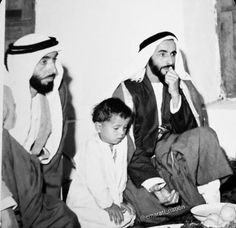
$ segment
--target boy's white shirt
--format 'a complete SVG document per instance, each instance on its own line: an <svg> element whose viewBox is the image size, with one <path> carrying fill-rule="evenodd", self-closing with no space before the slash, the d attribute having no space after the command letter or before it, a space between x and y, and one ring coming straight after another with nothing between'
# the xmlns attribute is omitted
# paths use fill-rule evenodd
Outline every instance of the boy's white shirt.
<svg viewBox="0 0 236 228"><path fill-rule="evenodd" d="M72 176L72 181L79 183L78 187L79 186L83 186L82 188L85 192L82 193L88 196L96 201L95 206L96 204L101 208L110 207L112 203L120 205L123 201L123 192L126 186L127 178L127 136L117 145L113 145L113 153L109 145L109 144L102 142L97 133L94 133L90 138L85 144L80 152L75 157L75 161L77 169L74 172ZM114 153L116 153L114 161L113 157Z"/></svg>
<svg viewBox="0 0 236 228"><path fill-rule="evenodd" d="M80 144L80 151L76 155L74 159L76 164L76 168L71 175L72 181L67 197L67 205L75 212L79 219L82 228L105 228L110 227L123 228L132 226L136 215L130 214L127 210L124 214L124 221L119 225L115 225L110 219L107 212L104 209L111 206L112 202L120 205L123 201L123 191L125 190L127 179L127 137L124 138L120 144L113 146L113 151L111 151L110 146L106 143L102 142L97 133L89 137L88 141ZM113 157L115 157L115 162L113 158Z"/></svg>

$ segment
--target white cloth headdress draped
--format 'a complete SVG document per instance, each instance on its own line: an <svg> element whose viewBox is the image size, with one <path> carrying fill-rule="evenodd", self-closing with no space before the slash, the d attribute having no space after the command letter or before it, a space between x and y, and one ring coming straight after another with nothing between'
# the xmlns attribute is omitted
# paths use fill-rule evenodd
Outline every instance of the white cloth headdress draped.
<svg viewBox="0 0 236 228"><path fill-rule="evenodd" d="M31 113L32 101L30 90L29 81L33 74L35 67L42 57L52 52L60 50L59 45L55 45L51 47L29 53L17 54L8 54L7 61L8 71L5 76L4 80L4 84L8 85L11 88L16 105L16 120L15 127L9 131L12 136L29 152L32 144L37 136L38 131L37 126L39 126L40 116L40 106L38 106L38 110L35 110L35 113ZM60 63L57 60L56 65L58 73L56 77L55 77L53 90L46 95L48 100L52 124L52 131L45 146L50 153L50 157L41 163L49 163L52 158L56 153L58 149L62 135L62 109L58 90L63 76L63 69ZM28 34L15 42L14 45L18 46L36 44L50 39L49 37L36 34ZM38 123L31 121L33 116L37 117L35 121L38 121Z"/></svg>
<svg viewBox="0 0 236 228"><path fill-rule="evenodd" d="M146 69L146 66L149 60L154 53L154 52L157 47L162 41L170 39L174 40L174 41L176 45L177 56L176 54L175 69L176 72L182 80L190 80L190 78L189 74L185 71L181 52L178 45L178 41L175 36L169 35L168 35L155 41L151 43L139 51L133 61L130 65L123 73L125 79L130 79L136 81L142 81L144 77Z"/></svg>

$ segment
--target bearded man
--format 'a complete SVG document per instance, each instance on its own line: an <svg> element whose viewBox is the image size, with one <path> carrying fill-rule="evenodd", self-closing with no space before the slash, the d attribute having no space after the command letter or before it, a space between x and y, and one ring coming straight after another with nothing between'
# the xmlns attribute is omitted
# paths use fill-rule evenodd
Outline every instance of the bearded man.
<svg viewBox="0 0 236 228"><path fill-rule="evenodd" d="M15 211L18 221L24 227L80 227L77 219L73 212L69 210L65 204L60 198L62 179L62 157L63 121L63 109L66 104L65 86L62 82L63 73L63 69L61 65L57 60L58 53L60 50L59 44L56 38L37 34L29 34L10 44L6 54L6 66L7 70L4 85L4 107L3 124L4 128L3 135L3 168L2 173L3 179L11 192L18 205Z"/></svg>
<svg viewBox="0 0 236 228"><path fill-rule="evenodd" d="M216 134L211 128L207 127L207 115L202 98L193 84L189 75L185 70L181 53L176 36L172 32L164 31L149 37L140 44L138 53L131 66L124 73L125 80L118 86L113 95L123 100L134 112L134 122L130 132L131 138L133 138L134 146L133 154L129 155L130 159L128 167L128 172L130 179L127 185L126 197L136 208L138 218L141 223L158 224L189 211L191 207L203 203L220 202L220 182L233 173L224 153L220 148Z"/></svg>

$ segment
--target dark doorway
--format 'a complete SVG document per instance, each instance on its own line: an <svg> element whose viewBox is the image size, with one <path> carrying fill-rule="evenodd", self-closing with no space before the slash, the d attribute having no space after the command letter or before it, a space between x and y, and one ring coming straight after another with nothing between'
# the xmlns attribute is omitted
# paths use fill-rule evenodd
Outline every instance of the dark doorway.
<svg viewBox="0 0 236 228"><path fill-rule="evenodd" d="M221 62L222 88L227 98L236 98L236 0L217 0L217 4L216 4L218 23L217 27L217 31L219 36L219 40L220 54Z"/></svg>
<svg viewBox="0 0 236 228"><path fill-rule="evenodd" d="M27 34L31 33L35 31L35 0L9 0L11 1L6 1L6 6L5 37L5 49L8 47L9 43L13 42L19 38Z"/></svg>

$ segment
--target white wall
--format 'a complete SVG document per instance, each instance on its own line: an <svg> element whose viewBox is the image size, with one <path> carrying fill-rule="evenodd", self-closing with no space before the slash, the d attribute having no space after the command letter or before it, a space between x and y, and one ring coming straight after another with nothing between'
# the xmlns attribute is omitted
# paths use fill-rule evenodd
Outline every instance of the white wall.
<svg viewBox="0 0 236 228"><path fill-rule="evenodd" d="M220 93L221 74L220 71L220 58L218 40L216 32L216 24L217 18L215 6L215 0L183 0L184 24L184 33L186 49L185 49L187 56L188 63L190 70L191 75L194 79L199 90L207 102L211 101L215 101L218 97Z"/></svg>
<svg viewBox="0 0 236 228"><path fill-rule="evenodd" d="M62 43L63 49L62 62L68 68L72 81L70 85L70 89L73 97L73 102L76 112L78 126L77 137L81 138L89 127L91 109L94 105L110 95L118 83L123 77L120 73L129 63L136 52L139 43L149 35L164 30L169 30L173 32L178 36L186 54L190 65L190 71L196 81L199 88L204 95L206 101L217 99L218 93L216 79L219 75L218 68L219 64L218 59L217 44L216 35L214 31L214 6L212 0L200 0L196 1L192 0L56 0L37 0L36 9L36 32L43 33L56 36Z"/></svg>
<svg viewBox="0 0 236 228"><path fill-rule="evenodd" d="M84 130L88 128L88 123L91 118L90 114L92 107L106 97L110 96L115 87L123 77L119 72L131 61L132 57L136 51L140 42L147 34L151 34L163 29L168 29L180 34L182 31L182 1L178 0L149 0L147 5L147 0L122 0L114 1L108 0L88 0L84 1L72 0L57 0L57 7L54 0L39 0L36 6L36 32L58 36L63 46L63 54L62 59L64 64L68 67L72 80L70 88L73 96L73 103L76 111L78 123L78 130L79 137L82 137ZM173 15L171 21L168 15ZM169 23L173 20L175 24ZM165 12L168 7L168 14Z"/></svg>

